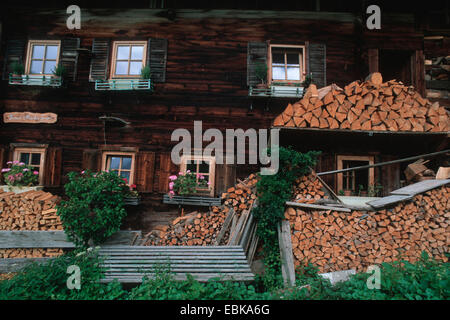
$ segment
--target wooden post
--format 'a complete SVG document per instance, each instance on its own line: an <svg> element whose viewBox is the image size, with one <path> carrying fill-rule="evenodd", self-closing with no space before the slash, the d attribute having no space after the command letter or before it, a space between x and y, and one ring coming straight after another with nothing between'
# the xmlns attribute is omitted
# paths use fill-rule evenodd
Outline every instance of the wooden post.
<svg viewBox="0 0 450 320"><path fill-rule="evenodd" d="M282 266L282 272L285 286L295 286L295 272L293 256L291 238L291 234L289 222L288 220L282 220L280 224L277 226L278 232L279 243L281 260Z"/></svg>

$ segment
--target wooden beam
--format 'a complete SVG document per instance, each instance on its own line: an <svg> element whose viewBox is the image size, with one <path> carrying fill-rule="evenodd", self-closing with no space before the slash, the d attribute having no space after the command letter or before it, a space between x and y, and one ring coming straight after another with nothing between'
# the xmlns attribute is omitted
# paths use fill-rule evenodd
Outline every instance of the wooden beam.
<svg viewBox="0 0 450 320"><path fill-rule="evenodd" d="M280 253L282 265L282 272L285 286L295 286L295 271L291 239L291 234L289 222L288 220L282 220L280 224L277 226L279 243Z"/></svg>
<svg viewBox="0 0 450 320"><path fill-rule="evenodd" d="M351 209L344 207L337 207L325 205L321 205L304 203L300 203L287 201L286 204L286 205L291 206L305 208L323 210L330 210L346 212L351 212Z"/></svg>

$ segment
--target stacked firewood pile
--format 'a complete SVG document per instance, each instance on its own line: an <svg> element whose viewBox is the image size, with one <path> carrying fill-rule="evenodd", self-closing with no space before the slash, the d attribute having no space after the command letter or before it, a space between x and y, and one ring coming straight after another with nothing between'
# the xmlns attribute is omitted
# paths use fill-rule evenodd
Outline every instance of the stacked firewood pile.
<svg viewBox="0 0 450 320"><path fill-rule="evenodd" d="M50 193L42 191L30 191L18 194L11 192L6 192L0 191L0 230L63 230L62 225L60 220L56 213L56 205L59 200L59 197Z"/></svg>
<svg viewBox="0 0 450 320"><path fill-rule="evenodd" d="M256 199L255 188L257 180L256 175L252 174L243 181L239 180L235 187L230 188L222 195L223 205L219 207L214 206L211 211L203 213L195 212L176 218L168 225L160 225L146 235L141 243L144 245L186 245L190 246L195 245L214 245L220 231L230 210L234 210L234 215L237 220L243 211L249 209ZM223 238L225 242L229 235L228 231Z"/></svg>
<svg viewBox="0 0 450 320"><path fill-rule="evenodd" d="M343 90L334 84L319 90L314 85L310 86L302 99L293 105L289 104L285 110L274 121L274 126L297 127L301 128L338 129L375 131L403 131L426 132L445 132L450 130L449 116L446 110L436 102L432 104L428 99L424 99L420 94L414 91L413 87L408 87L395 80L383 82L380 72L369 75L365 82L355 81L346 86Z"/></svg>
<svg viewBox="0 0 450 320"><path fill-rule="evenodd" d="M42 191L30 191L18 194L11 192L6 192L0 191L0 230L63 230L61 222L56 213L56 205L60 199L58 196ZM53 257L62 254L62 249L36 248L38 249L0 249L0 258L24 258Z"/></svg>
<svg viewBox="0 0 450 320"><path fill-rule="evenodd" d="M313 203L321 199L327 199L328 197L324 191L324 187L321 181L317 177L314 173L310 173L312 174L302 176L302 177L296 180L294 187L294 197L293 201L300 203Z"/></svg>
<svg viewBox="0 0 450 320"><path fill-rule="evenodd" d="M351 213L335 211L302 210L290 207L285 210L285 217L291 224L291 236L295 265L297 266L302 262L308 261L318 266L321 272L326 272L351 269L359 271L365 271L369 265L397 260L401 258L412 262L417 260L423 250L436 258L448 262L445 253L449 252L450 240L448 236L450 219L450 186L445 186L415 196L411 201L399 203L392 208L374 212L352 211Z"/></svg>

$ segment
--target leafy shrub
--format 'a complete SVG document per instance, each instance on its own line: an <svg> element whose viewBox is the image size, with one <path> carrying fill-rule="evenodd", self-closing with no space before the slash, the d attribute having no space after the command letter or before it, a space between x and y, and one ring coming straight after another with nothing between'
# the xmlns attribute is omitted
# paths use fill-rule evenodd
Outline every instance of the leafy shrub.
<svg viewBox="0 0 450 320"><path fill-rule="evenodd" d="M187 280L181 281L176 280L168 267L161 266L155 270L155 274L153 278L146 277L141 285L133 289L130 293L129 298L133 300L245 300L270 299L269 293L257 293L254 287L241 282L221 281L220 278L212 279L205 283L200 282L194 279L191 275L187 274Z"/></svg>
<svg viewBox="0 0 450 320"><path fill-rule="evenodd" d="M31 165L25 165L25 163L17 161L7 161L8 168L3 168L1 171L3 175L3 179L6 184L12 186L32 186L37 184L39 179L39 172L35 170Z"/></svg>
<svg viewBox="0 0 450 320"><path fill-rule="evenodd" d="M123 197L129 193L129 188L123 179L113 172L104 172L94 173L87 171L80 175L75 172L68 173L69 181L65 186L65 190L68 200L62 201L57 207L57 213L61 218L64 229L70 240L74 242L77 246L82 246L87 247L91 241L96 245L103 242L114 233L119 230L122 219L126 216L126 212L123 206Z"/></svg>
<svg viewBox="0 0 450 320"><path fill-rule="evenodd" d="M24 69L25 69L23 64L19 62L13 62L11 65L11 69L13 74L16 74L20 75L24 74Z"/></svg>
<svg viewBox="0 0 450 320"><path fill-rule="evenodd" d="M72 253L61 256L42 264L33 263L9 280L0 281L0 300L66 300L89 300L94 299L99 300L124 299L128 294L122 288L119 282L113 282L106 285L98 282L103 277L96 252L92 251L83 253L79 255ZM67 279L71 275L67 273L67 268L71 265L76 265L80 268L81 276L80 275L81 285L79 290L75 289L70 290L67 286Z"/></svg>
<svg viewBox="0 0 450 320"><path fill-rule="evenodd" d="M289 148L279 147L279 171L274 175L263 175L257 184L258 202L258 206L254 209L253 213L256 219L258 228L257 231L260 239L262 239L263 245L264 261L266 269L265 276L263 280L265 288L271 290L281 285L281 275L277 226L284 216L285 202L290 200L292 196L294 180L309 172L310 168L314 166L319 152L313 151L303 154Z"/></svg>
<svg viewBox="0 0 450 320"><path fill-rule="evenodd" d="M412 263L402 260L389 263L382 263L380 267L381 280L380 289L368 289L366 283L370 273L362 273L352 276L350 280L337 285L335 290L337 298L342 299L372 299L385 300L389 299L402 300L441 300L450 298L450 264L437 261L429 257L427 253L423 252L420 258L416 263Z"/></svg>

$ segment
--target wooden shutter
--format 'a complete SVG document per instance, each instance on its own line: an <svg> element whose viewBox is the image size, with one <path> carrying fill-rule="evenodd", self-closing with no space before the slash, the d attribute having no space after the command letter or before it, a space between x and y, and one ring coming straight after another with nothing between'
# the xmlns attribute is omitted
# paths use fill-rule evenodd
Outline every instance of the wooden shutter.
<svg viewBox="0 0 450 320"><path fill-rule="evenodd" d="M108 72L109 57L110 49L110 39L102 39L94 38L92 46L92 51L93 57L91 60L89 81L101 80L105 80L108 76L107 72Z"/></svg>
<svg viewBox="0 0 450 320"><path fill-rule="evenodd" d="M77 50L80 46L80 38L66 38L61 41L61 55L60 62L66 70L65 80L76 81L77 68L78 56L78 52Z"/></svg>
<svg viewBox="0 0 450 320"><path fill-rule="evenodd" d="M256 66L260 63L267 64L267 44L264 42L248 42L247 55L247 84L249 87L253 87L257 85L260 81L256 76L255 72Z"/></svg>
<svg viewBox="0 0 450 320"><path fill-rule="evenodd" d="M139 151L136 156L135 175L136 177L135 182L138 191L143 192L152 192L153 188L155 168L155 152L147 152Z"/></svg>
<svg viewBox="0 0 450 320"><path fill-rule="evenodd" d="M220 196L229 188L235 185L236 181L236 167L235 165L225 164L216 164L215 187L215 194L216 196Z"/></svg>
<svg viewBox="0 0 450 320"><path fill-rule="evenodd" d="M169 176L172 174L178 174L179 168L179 167L174 164L171 160L171 155L168 151L168 153L161 153L159 157L159 167L157 181L158 181L157 186L157 191L161 193L165 193L169 191L168 185L169 183Z"/></svg>
<svg viewBox="0 0 450 320"><path fill-rule="evenodd" d="M82 164L82 170L89 170L95 172L97 172L101 170L101 154L100 150L96 149L86 149L83 151Z"/></svg>
<svg viewBox="0 0 450 320"><path fill-rule="evenodd" d="M149 39L148 42L147 64L150 68L151 80L154 82L165 82L166 76L167 47L167 39Z"/></svg>
<svg viewBox="0 0 450 320"><path fill-rule="evenodd" d="M312 76L312 82L319 88L326 86L326 45L322 43L308 43L307 48L307 64L308 68L307 72Z"/></svg>
<svg viewBox="0 0 450 320"><path fill-rule="evenodd" d="M61 184L62 166L62 148L58 147L48 147L46 153L44 167L44 186L58 186Z"/></svg>
<svg viewBox="0 0 450 320"><path fill-rule="evenodd" d="M8 40L6 46L3 70L2 77L3 80L7 80L11 71L10 67L13 62L19 62L24 64L25 49L27 42L25 39L15 39L13 40Z"/></svg>

